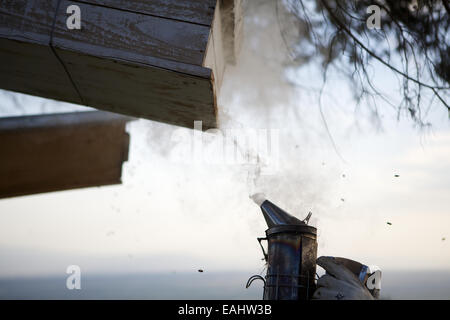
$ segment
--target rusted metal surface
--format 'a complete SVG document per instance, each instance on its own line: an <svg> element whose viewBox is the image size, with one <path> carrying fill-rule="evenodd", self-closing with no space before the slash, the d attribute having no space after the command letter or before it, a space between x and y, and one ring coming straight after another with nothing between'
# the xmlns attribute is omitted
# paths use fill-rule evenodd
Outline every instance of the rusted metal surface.
<svg viewBox="0 0 450 320"><path fill-rule="evenodd" d="M0 198L34 194L38 193L121 183L122 164L128 157L129 136L125 130L125 124L132 119L107 112L93 111L95 112L85 112L28 116L0 118Z"/></svg>

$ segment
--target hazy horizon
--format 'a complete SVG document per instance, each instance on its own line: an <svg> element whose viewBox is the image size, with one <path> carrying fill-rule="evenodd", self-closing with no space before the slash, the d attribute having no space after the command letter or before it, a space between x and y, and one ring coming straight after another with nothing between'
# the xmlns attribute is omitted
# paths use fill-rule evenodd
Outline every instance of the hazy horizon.
<svg viewBox="0 0 450 320"><path fill-rule="evenodd" d="M447 110L435 101L421 116L433 126L419 127L408 115L379 100L375 109L357 104L351 85L330 70L320 105L316 94L322 85L322 69L307 67L286 71L284 63L287 55L273 6L266 2L254 1L245 18L243 44L237 65L227 67L218 103L220 129L277 130L278 151L275 156L279 163L275 171L267 175L260 170L267 159L259 154L257 164L197 163L179 156L187 146L174 138L176 133L192 136L193 130L142 119L127 124L130 139L129 160L123 165L122 184L118 185L55 192L0 200L0 279L16 277L18 282L2 280L0 286L3 295L26 297L26 287L33 298L48 289L48 295L66 296L63 279L68 265L79 265L85 276L165 272L194 272L195 278L183 278L186 297L196 288L191 279L199 279L213 296L223 292L242 294L240 285L247 281L236 275L230 283L223 283L211 274L218 271L260 273L263 267L261 248L256 239L263 236L267 227L260 210L248 196L261 191L274 203L298 218L303 218L312 211L310 223L318 228L318 255L346 257L366 264L379 266L383 272L382 293L392 298L419 295L423 298L442 297L449 300L450 242L450 123ZM0 114L4 116L90 110L84 107L0 90ZM403 100L397 89L397 78L375 61L370 69L374 74L373 81L395 106ZM139 287L139 280L120 281L130 296L163 297ZM207 133L204 146L210 146L221 139L220 134ZM112 293L105 281L97 286L104 296ZM35 277L34 287L29 287L22 277ZM254 146L243 145L244 153L254 155ZM42 281L42 275L57 275L58 280ZM390 270L402 270L394 277ZM92 294L82 289L80 295ZM167 286L173 278L166 277Z"/></svg>
<svg viewBox="0 0 450 320"><path fill-rule="evenodd" d="M200 273L196 270L191 272L113 274L92 274L81 277L81 290L68 290L65 286L65 276L29 277L6 279L0 278L0 299L129 299L210 300L222 299L239 300L261 300L263 291L262 282L256 280L249 289L245 289L245 284L248 278L255 273L249 272L208 272ZM439 299L450 300L450 271L423 270L421 271L384 271L382 280L381 299Z"/></svg>

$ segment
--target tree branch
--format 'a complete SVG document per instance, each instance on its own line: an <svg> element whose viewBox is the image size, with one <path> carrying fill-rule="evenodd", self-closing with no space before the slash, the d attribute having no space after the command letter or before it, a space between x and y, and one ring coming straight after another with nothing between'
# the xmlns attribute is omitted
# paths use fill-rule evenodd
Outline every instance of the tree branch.
<svg viewBox="0 0 450 320"><path fill-rule="evenodd" d="M443 87L435 86L424 83L419 80L412 77L393 66L385 61L371 50L362 43L347 27L339 18L337 18L332 9L325 0L320 0L322 4L330 16L342 30L344 30L355 42L357 44L363 49L371 56L390 69L395 72L407 79L422 86L432 90L436 94L436 90L449 89L449 87ZM444 102L442 98L439 96L437 97L443 102L446 107L450 109L447 103Z"/></svg>

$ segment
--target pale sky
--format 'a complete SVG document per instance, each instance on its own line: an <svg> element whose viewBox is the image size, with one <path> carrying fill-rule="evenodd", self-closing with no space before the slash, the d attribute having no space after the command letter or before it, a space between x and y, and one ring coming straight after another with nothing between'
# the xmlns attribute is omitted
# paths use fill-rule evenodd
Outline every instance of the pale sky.
<svg viewBox="0 0 450 320"><path fill-rule="evenodd" d="M262 175L254 186L248 182L249 166L180 162L176 155L182 146L171 140L175 131L191 135L193 131L151 121L141 120L128 124L131 140L129 160L124 166L122 185L66 191L0 200L0 277L63 274L69 264L81 265L82 270L94 273L171 271L222 270L226 271L243 270L259 272L263 266L261 253L256 238L264 235L265 223L259 209L249 198L249 194L256 191L264 192L274 203L302 219L311 209L313 213L312 223L318 227L319 255L337 255L380 266L382 270L450 269L450 124L447 112L437 104L426 117L433 123L432 130L418 130L407 117L397 121L395 112L384 105L380 106L382 128L375 126L365 110L356 111L347 86L339 83L327 89L323 104L327 122L342 159L333 149L315 100L304 90L295 90L279 82L277 66L266 62L267 57L279 53L281 46L275 30L259 39L270 38L270 47L259 57L252 54L250 41L245 44L239 65L227 69L220 98L221 124L229 128L279 129L279 169L271 175ZM3 115L11 115L73 110L71 105L16 94L18 103L13 103L12 98L1 91L0 110ZM306 71L292 75L302 84L314 86L321 78ZM390 82L385 73L379 72L378 80L388 86Z"/></svg>
<svg viewBox="0 0 450 320"><path fill-rule="evenodd" d="M243 166L178 164L171 155L177 147L170 139L170 133L178 129L172 126L141 120L129 125L131 144L129 161L124 164L123 185L58 192L0 200L0 276L64 272L64 265L79 264L98 272L156 271L167 270L189 271L201 267L211 270L258 270L262 267L260 250L255 238L264 234L265 224L258 207L249 199L248 171ZM265 192L268 198L293 214L303 218L312 209L313 221L319 228L319 254L344 256L387 269L450 268L450 248L447 240L440 240L450 235L450 129L444 112L436 110L433 132L424 134L413 128L408 120L398 122L389 120L383 132L367 128L360 134L348 133L348 128L340 128L346 133L333 135L346 164L336 154L326 138L313 134L305 140L302 130L280 129L280 171L260 179L259 191ZM315 121L320 127L320 118Z"/></svg>

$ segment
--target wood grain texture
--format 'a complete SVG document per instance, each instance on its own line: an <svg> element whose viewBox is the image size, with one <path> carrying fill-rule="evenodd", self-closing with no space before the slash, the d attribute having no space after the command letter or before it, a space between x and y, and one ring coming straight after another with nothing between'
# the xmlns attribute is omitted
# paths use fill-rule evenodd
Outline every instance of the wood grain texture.
<svg viewBox="0 0 450 320"><path fill-rule="evenodd" d="M215 86L215 93L217 96L219 95L225 68L225 64L223 50L222 22L221 17L220 6L217 6L216 9L211 30L210 37L208 42L208 46L204 62L205 66L213 70L213 75Z"/></svg>
<svg viewBox="0 0 450 320"><path fill-rule="evenodd" d="M66 72L57 59L49 46L51 30L57 5L57 0L36 1L18 0L2 0L0 7L0 88L53 99L62 100L80 104L81 100L67 76Z"/></svg>
<svg viewBox="0 0 450 320"><path fill-rule="evenodd" d="M6 89L58 100L87 105L96 108L192 128L195 120L201 120L205 130L216 126L216 91L221 83L214 76L212 71L216 66L203 67L205 53L210 37L210 26L181 21L174 18L164 18L146 13L139 13L73 1L62 0L56 13L57 0L36 1L28 0L4 0L0 13L0 87ZM66 25L67 6L77 4L81 10L81 30L69 30ZM210 0L196 3L202 6Z"/></svg>
<svg viewBox="0 0 450 320"><path fill-rule="evenodd" d="M242 0L219 0L219 6L221 13L221 19L223 39L222 38L223 48L223 54L227 63L236 64L236 59L239 53L242 41L243 23Z"/></svg>
<svg viewBox="0 0 450 320"><path fill-rule="evenodd" d="M216 4L216 0L84 0L81 2L84 2L106 6L118 9L126 10L172 19L211 26Z"/></svg>
<svg viewBox="0 0 450 320"><path fill-rule="evenodd" d="M121 183L121 173L122 163L127 160L129 140L129 136L125 131L125 125L130 119L104 112L81 112L79 113L56 114L5 118L0 118L0 149L2 153L0 160L0 198L77 188Z"/></svg>
<svg viewBox="0 0 450 320"><path fill-rule="evenodd" d="M205 130L216 126L216 112L215 108L216 102L213 93L213 85L211 80L158 68L149 68L144 65L108 60L69 51L56 50L64 61L79 89L83 98L88 105L110 111L192 128L195 120L201 120Z"/></svg>
<svg viewBox="0 0 450 320"><path fill-rule="evenodd" d="M316 274L317 245L316 236L308 236L306 235L301 238L301 266L300 275L308 279L309 279L309 286L310 290L309 295L311 295L315 288L315 281L314 281ZM305 300L311 298L306 296L300 298Z"/></svg>
<svg viewBox="0 0 450 320"><path fill-rule="evenodd" d="M145 15L68 1L61 1L55 27L53 42L55 47L76 51L112 59L116 58L127 61L136 61L158 67L165 67L157 63L158 61L165 60L201 66L207 45L210 28L205 26ZM68 30L66 24L67 17L66 8L76 3L81 9L81 30Z"/></svg>
<svg viewBox="0 0 450 320"><path fill-rule="evenodd" d="M0 7L0 36L5 39L12 39L45 45L49 45L51 30L57 5L57 0L36 1L22 0L1 0Z"/></svg>
<svg viewBox="0 0 450 320"><path fill-rule="evenodd" d="M0 39L0 88L52 99L70 102L78 104L83 104L70 81L63 67L57 60L49 46L41 45L14 40Z"/></svg>

